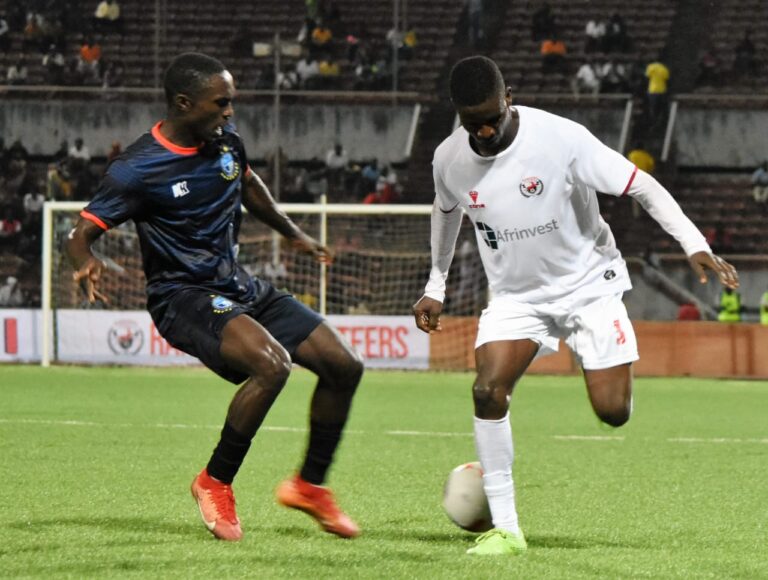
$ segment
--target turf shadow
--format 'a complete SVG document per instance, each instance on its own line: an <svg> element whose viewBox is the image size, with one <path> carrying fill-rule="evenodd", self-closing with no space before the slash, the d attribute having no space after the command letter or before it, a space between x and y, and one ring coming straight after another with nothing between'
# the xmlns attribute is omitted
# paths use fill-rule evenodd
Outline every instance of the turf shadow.
<svg viewBox="0 0 768 580"><path fill-rule="evenodd" d="M605 548L645 548L645 546L634 545L628 542L617 542L591 538L575 537L552 535L526 535L527 544L531 547L540 548L567 549L577 550L584 549L589 549L598 547Z"/></svg>

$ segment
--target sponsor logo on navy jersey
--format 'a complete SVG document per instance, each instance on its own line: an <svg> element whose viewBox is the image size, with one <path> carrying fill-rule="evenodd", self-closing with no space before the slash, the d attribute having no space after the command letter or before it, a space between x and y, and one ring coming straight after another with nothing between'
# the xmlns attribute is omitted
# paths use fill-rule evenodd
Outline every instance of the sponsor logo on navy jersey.
<svg viewBox="0 0 768 580"><path fill-rule="evenodd" d="M235 160L233 155L229 147L223 146L221 150L220 164L221 170L221 175L225 180L230 181L238 177L240 173L240 166Z"/></svg>
<svg viewBox="0 0 768 580"><path fill-rule="evenodd" d="M218 295L211 295L211 302L214 313L218 314L225 313L231 311L234 307L234 303L230 300L222 296Z"/></svg>
<svg viewBox="0 0 768 580"><path fill-rule="evenodd" d="M172 191L175 199L176 198L182 197L190 193L187 185L187 181L182 181L172 185Z"/></svg>
<svg viewBox="0 0 768 580"><path fill-rule="evenodd" d="M523 179L519 185L520 194L527 198L538 196L542 194L544 187L543 182L537 177L528 177Z"/></svg>

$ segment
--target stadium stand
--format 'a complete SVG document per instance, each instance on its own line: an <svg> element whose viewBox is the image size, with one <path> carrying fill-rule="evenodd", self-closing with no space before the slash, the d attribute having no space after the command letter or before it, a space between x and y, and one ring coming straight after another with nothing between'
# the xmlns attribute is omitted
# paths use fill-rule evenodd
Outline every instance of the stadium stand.
<svg viewBox="0 0 768 580"><path fill-rule="evenodd" d="M484 49L498 63L521 103L546 107L547 103L565 102L575 106L595 106L587 102L573 103L570 80L578 67L589 56L599 63L612 58L630 69L630 90L634 96L636 129L641 129L645 80L642 73L648 61L674 45L675 25L684 5L693 5L686 1L649 0L641 5L611 0L551 0L549 4L557 22L558 35L568 47L563 70L541 72L540 42L531 37L532 12L542 3L512 0L486 3L493 30ZM239 50L234 40L269 46L277 33L289 46L280 59L284 70L294 67L300 57L297 38L306 18L306 3L302 0L203 3L199 0L160 0L149 4L138 0L120 0L121 28L95 34L105 62L118 61L123 65L122 86L136 88L154 86L170 58L182 51L199 50L221 58L233 72L241 89L268 89L263 71L273 69L274 55L254 56L251 50ZM430 160L435 146L451 129L455 117L445 97L447 74L452 62L474 50L466 46L461 32L467 23L463 0L409 0L400 15L406 29L415 31L417 41L410 57L402 59L397 89L420 94L425 105L409 167L397 169L404 188L403 201L427 203L432 199ZM702 107L746 108L757 106L747 98L733 98L733 94L762 94L768 89L766 58L768 51L768 5L762 0L724 0L716 4L717 25L699 33L699 48L714 47L728 73L722 86L682 87L700 93ZM676 196L686 212L717 243L734 253L768 253L768 238L764 234L764 216L749 195L749 176L745 173L717 173L699 168L695 171L664 171L661 180ZM0 14L5 14L11 25L7 47L0 46L0 84L4 83L7 69L23 54L28 71L27 85L43 85L47 77L42 60L44 43L32 44L23 32L27 11L40 6L50 22L59 22L45 39L58 43L67 62L75 61L84 33L91 32L95 0L65 0L47 3L13 0L0 0ZM387 34L393 26L392 1L335 0L330 51L341 72L329 88L347 92L359 87L355 62L348 53L347 36L360 38L371 61L391 55ZM627 200L601 196L601 207L626 255L679 251L644 212L636 212ZM31 303L39 302L39 240L33 239L18 247L6 244L0 251L0 275L17 274ZM630 41L625 50L585 52L585 24L592 18L608 20L614 12L622 15ZM736 47L748 30L756 51L754 74L733 75ZM31 183L46 182L51 159L29 156L26 169ZM89 166L94 176L101 175L104 159L99 157ZM392 78L386 77L377 89L390 90ZM126 305L134 305L139 298L133 295L123 299ZM40 98L38 93L14 93L24 98ZM156 45L162 58L156 63L153 57ZM124 265L132 272L137 264ZM26 233L34 226L25 223Z"/></svg>

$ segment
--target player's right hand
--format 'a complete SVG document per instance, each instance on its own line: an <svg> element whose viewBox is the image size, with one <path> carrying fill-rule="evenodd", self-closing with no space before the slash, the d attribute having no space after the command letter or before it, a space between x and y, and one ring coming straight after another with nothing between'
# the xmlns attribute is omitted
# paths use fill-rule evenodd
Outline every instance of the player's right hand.
<svg viewBox="0 0 768 580"><path fill-rule="evenodd" d="M435 299L424 296L413 305L413 311L417 327L424 332L429 333L442 330L440 320L443 304Z"/></svg>
<svg viewBox="0 0 768 580"><path fill-rule="evenodd" d="M91 255L73 275L73 280L81 286L91 304L99 300L108 303L109 299L104 294L99 291L100 279L105 266L104 262Z"/></svg>

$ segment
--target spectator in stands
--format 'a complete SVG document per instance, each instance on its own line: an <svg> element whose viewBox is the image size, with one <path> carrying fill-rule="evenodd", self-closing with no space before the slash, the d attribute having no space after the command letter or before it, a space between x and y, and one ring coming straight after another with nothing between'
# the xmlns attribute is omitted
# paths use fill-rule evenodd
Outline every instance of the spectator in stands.
<svg viewBox="0 0 768 580"><path fill-rule="evenodd" d="M361 171L360 187L362 195L365 196L370 192L375 191L376 185L380 176L380 172L377 159L373 158L367 163L363 167Z"/></svg>
<svg viewBox="0 0 768 580"><path fill-rule="evenodd" d="M753 199L764 208L768 208L768 161L764 161L754 172L751 177Z"/></svg>
<svg viewBox="0 0 768 580"><path fill-rule="evenodd" d="M333 38L333 33L323 20L319 19L314 29L311 34L310 53L317 58L320 58L329 56L331 51L331 42Z"/></svg>
<svg viewBox="0 0 768 580"><path fill-rule="evenodd" d="M586 23L585 32L586 37L585 41L584 52L589 54L590 53L599 52L603 50L605 42L606 30L607 26L605 22L596 18L592 18Z"/></svg>
<svg viewBox="0 0 768 580"><path fill-rule="evenodd" d="M26 64L26 60L24 55L20 54L17 58L8 68L6 74L6 82L10 85L23 85L27 84L28 76L28 68Z"/></svg>
<svg viewBox="0 0 768 580"><path fill-rule="evenodd" d="M484 9L484 0L467 0L468 28L468 42L471 47L480 48L484 46L485 38Z"/></svg>
<svg viewBox="0 0 768 580"><path fill-rule="evenodd" d="M10 308L22 306L25 302L23 293L17 279L13 276L8 276L4 284L0 288L0 307L5 307Z"/></svg>
<svg viewBox="0 0 768 580"><path fill-rule="evenodd" d="M385 165L381 170L380 174L377 180L377 190L384 191L385 203L390 203L399 198L400 188L397 174L391 166Z"/></svg>
<svg viewBox="0 0 768 580"><path fill-rule="evenodd" d="M73 199L73 186L67 158L65 158L49 165L47 174L46 191L47 199L58 201L69 201Z"/></svg>
<svg viewBox="0 0 768 580"><path fill-rule="evenodd" d="M101 0L98 5L95 11L93 20L95 30L103 32L116 32L121 30L122 24L120 7L117 0Z"/></svg>
<svg viewBox="0 0 768 580"><path fill-rule="evenodd" d="M318 79L320 72L318 63L312 55L311 53L305 53L303 57L296 63L296 74L298 75L299 85L302 89L310 90L318 88Z"/></svg>
<svg viewBox="0 0 768 580"><path fill-rule="evenodd" d="M601 90L605 93L624 93L630 91L630 85L629 80L625 66L621 63L612 58L606 61L601 68Z"/></svg>
<svg viewBox="0 0 768 580"><path fill-rule="evenodd" d="M0 249L4 249L12 253L16 253L18 244L21 238L23 227L21 222L17 216L17 211L15 207L10 205L6 205L1 208L0 219Z"/></svg>
<svg viewBox="0 0 768 580"><path fill-rule="evenodd" d="M339 79L341 75L341 68L339 63L329 58L323 58L318 64L318 70L319 74L316 88L323 90L333 90L339 88Z"/></svg>
<svg viewBox="0 0 768 580"><path fill-rule="evenodd" d="M279 73L278 72L277 81L278 86L283 90L295 90L301 88L301 81L295 66Z"/></svg>
<svg viewBox="0 0 768 580"><path fill-rule="evenodd" d="M718 309L718 320L722 322L740 322L743 309L741 302L741 297L740 293L728 287L724 287L720 295L720 301Z"/></svg>
<svg viewBox="0 0 768 580"><path fill-rule="evenodd" d="M768 326L768 290L762 294L760 305L760 324Z"/></svg>
<svg viewBox="0 0 768 580"><path fill-rule="evenodd" d="M532 37L533 41L540 41L551 37L556 34L556 18L550 6L547 2L543 2L541 6L532 14Z"/></svg>
<svg viewBox="0 0 768 580"><path fill-rule="evenodd" d="M101 45L90 36L85 36L79 50L79 70L82 74L86 82L91 81L99 80L99 62L102 56L102 52Z"/></svg>
<svg viewBox="0 0 768 580"><path fill-rule="evenodd" d="M11 46L10 27L4 13L0 13L0 50L4 53L8 52Z"/></svg>
<svg viewBox="0 0 768 580"><path fill-rule="evenodd" d="M578 101L582 90L590 93L593 97L597 97L600 91L601 85L600 74L592 59L588 58L579 68L572 80L571 86L575 97Z"/></svg>
<svg viewBox="0 0 768 580"><path fill-rule="evenodd" d="M680 305L678 310L677 317L677 321L696 321L701 320L701 313L698 307L694 304L690 302L687 302Z"/></svg>
<svg viewBox="0 0 768 580"><path fill-rule="evenodd" d="M648 80L647 94L649 119L653 125L662 118L666 110L668 84L670 73L668 68L659 58L647 65L645 75Z"/></svg>
<svg viewBox="0 0 768 580"><path fill-rule="evenodd" d="M652 154L647 150L642 142L638 142L634 148L627 154L627 158L640 170L652 175L655 171L655 160Z"/></svg>
<svg viewBox="0 0 768 580"><path fill-rule="evenodd" d="M0 179L2 179L5 173L6 168L8 159L8 150L5 145L4 137L0 134Z"/></svg>
<svg viewBox="0 0 768 580"><path fill-rule="evenodd" d="M30 10L27 14L22 36L22 50L44 50L48 44L43 44L46 35L44 30L45 26L45 20L41 13Z"/></svg>
<svg viewBox="0 0 768 580"><path fill-rule="evenodd" d="M63 54L55 44L51 44L47 52L42 59L42 64L45 70L45 83L49 85L58 85L62 84L65 67L65 59Z"/></svg>
<svg viewBox="0 0 768 580"><path fill-rule="evenodd" d="M722 83L721 61L713 47L708 47L700 56L698 64L698 72L695 83L699 87L719 87Z"/></svg>
<svg viewBox="0 0 768 580"><path fill-rule="evenodd" d="M733 67L733 73L736 80L742 79L747 76L754 77L757 73L757 68L756 51L755 46L751 38L751 29L746 29L741 40L735 49L735 57Z"/></svg>
<svg viewBox="0 0 768 580"><path fill-rule="evenodd" d="M91 159L91 154L89 148L85 145L82 136L75 139L73 146L69 148L68 155L70 164L70 168L73 174L77 175L87 166Z"/></svg>
<svg viewBox="0 0 768 580"><path fill-rule="evenodd" d="M326 154L325 162L330 189L336 193L343 189L346 174L349 161L348 155L342 144L337 142Z"/></svg>
<svg viewBox="0 0 768 580"><path fill-rule="evenodd" d="M613 13L607 24L606 29L604 48L606 52L625 52L629 46L629 39L627 33L626 25L621 15L617 13Z"/></svg>
<svg viewBox="0 0 768 580"><path fill-rule="evenodd" d="M4 193L4 203L11 206L14 211L21 210L23 198L24 194L34 189L34 181L32 176L28 169L27 162L27 158L23 152L17 149L10 149L9 152L6 170L0 184Z"/></svg>
<svg viewBox="0 0 768 580"><path fill-rule="evenodd" d="M316 20L319 15L319 11L318 0L305 0L306 13L306 17L309 19Z"/></svg>
<svg viewBox="0 0 768 580"><path fill-rule="evenodd" d="M540 51L542 58L542 72L546 74L554 72L563 72L566 64L566 57L567 49L564 41L556 35L551 35L553 36L542 41Z"/></svg>

